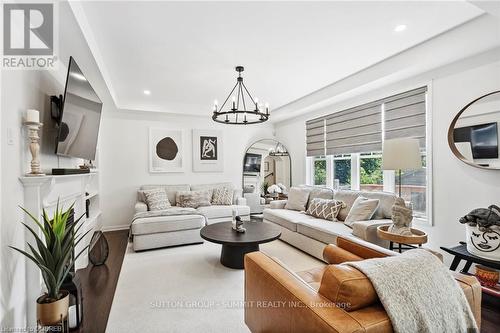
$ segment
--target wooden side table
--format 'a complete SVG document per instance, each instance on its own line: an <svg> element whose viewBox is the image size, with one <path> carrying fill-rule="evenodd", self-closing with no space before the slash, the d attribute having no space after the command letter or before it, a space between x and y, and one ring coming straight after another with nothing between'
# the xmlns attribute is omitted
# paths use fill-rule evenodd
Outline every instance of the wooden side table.
<svg viewBox="0 0 500 333"><path fill-rule="evenodd" d="M404 250L413 249L419 247L423 244L427 243L427 234L423 231L417 229L411 228L412 236L406 236L392 233L387 231L390 225L382 225L377 228L377 236L382 239L390 241L390 250L394 250L394 243L398 243L398 251L400 254Z"/></svg>

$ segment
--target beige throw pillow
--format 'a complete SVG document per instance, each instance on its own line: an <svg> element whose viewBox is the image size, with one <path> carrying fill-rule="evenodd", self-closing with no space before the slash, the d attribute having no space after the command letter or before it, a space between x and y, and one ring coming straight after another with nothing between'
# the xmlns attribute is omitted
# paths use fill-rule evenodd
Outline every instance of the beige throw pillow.
<svg viewBox="0 0 500 333"><path fill-rule="evenodd" d="M331 221L337 221L337 216L341 208L345 207L345 202L339 201L333 199L329 199L313 198L309 203L308 210L307 208L306 214L319 218Z"/></svg>
<svg viewBox="0 0 500 333"><path fill-rule="evenodd" d="M176 198L177 206L184 207L196 208L204 206L212 206L210 201L211 197L211 192L207 190L201 190L199 191L177 191Z"/></svg>
<svg viewBox="0 0 500 333"><path fill-rule="evenodd" d="M164 189L160 188L146 190L142 191L142 192L149 211L164 210L172 206L169 201L166 193Z"/></svg>
<svg viewBox="0 0 500 333"><path fill-rule="evenodd" d="M232 205L233 197L234 190L226 187L220 187L213 190L212 203L214 205Z"/></svg>
<svg viewBox="0 0 500 333"><path fill-rule="evenodd" d="M284 209L286 209L290 210L305 211L309 196L310 190L310 189L296 187L292 187L289 192L288 195L288 199Z"/></svg>
<svg viewBox="0 0 500 333"><path fill-rule="evenodd" d="M354 202L351 209L348 214L344 222L347 226L351 226L354 222L359 221L363 221L370 220L374 214L378 207L379 203L379 199L370 199L359 196Z"/></svg>
<svg viewBox="0 0 500 333"><path fill-rule="evenodd" d="M341 210L338 215L338 220L342 221L346 221L345 220L355 201L360 195L360 191L343 190L339 190L341 191L336 191L333 198L340 201L344 202L346 205L346 207L341 209Z"/></svg>

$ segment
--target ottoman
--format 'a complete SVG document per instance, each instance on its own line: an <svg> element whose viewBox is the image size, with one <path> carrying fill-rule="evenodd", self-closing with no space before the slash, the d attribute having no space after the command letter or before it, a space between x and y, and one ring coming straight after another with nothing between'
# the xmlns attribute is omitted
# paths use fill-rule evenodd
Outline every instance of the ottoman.
<svg viewBox="0 0 500 333"><path fill-rule="evenodd" d="M155 217L149 217L136 219L132 224L131 228L131 232L133 236L133 245L134 251L139 251L157 248L181 245L203 243L203 239L200 236L200 230L205 224L205 218L201 215L191 215L161 216Z"/></svg>

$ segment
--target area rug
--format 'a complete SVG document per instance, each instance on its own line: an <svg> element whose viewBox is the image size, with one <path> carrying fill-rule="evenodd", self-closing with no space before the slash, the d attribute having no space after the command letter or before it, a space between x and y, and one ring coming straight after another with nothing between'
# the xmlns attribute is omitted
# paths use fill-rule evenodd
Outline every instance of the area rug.
<svg viewBox="0 0 500 333"><path fill-rule="evenodd" d="M244 297L244 271L231 269L222 266L219 261L221 245L206 242L201 244L162 249L135 253L129 243L121 270L107 326L106 332L111 333L134 332L205 332L209 333L240 332L250 332L244 323L243 301ZM276 241L261 245L261 251L278 258L294 271L300 271L323 265L320 261L277 239Z"/></svg>

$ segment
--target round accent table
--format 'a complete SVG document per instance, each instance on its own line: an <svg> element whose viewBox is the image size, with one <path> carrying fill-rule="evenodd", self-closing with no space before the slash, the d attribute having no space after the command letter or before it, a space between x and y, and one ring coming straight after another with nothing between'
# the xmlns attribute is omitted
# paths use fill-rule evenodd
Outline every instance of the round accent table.
<svg viewBox="0 0 500 333"><path fill-rule="evenodd" d="M251 252L259 251L259 244L269 242L277 239L281 236L281 232L279 228L267 222L244 222L242 226L246 229L246 233L239 233L232 229L232 222L221 222L205 226L200 231L200 236L207 241L223 245L222 247L220 260L221 264L229 268L244 269L244 255Z"/></svg>
<svg viewBox="0 0 500 333"><path fill-rule="evenodd" d="M417 229L411 228L412 236L401 235L388 232L389 225L382 225L377 228L377 236L382 239L390 241L390 250L394 250L394 243L398 243L398 252L400 253L404 250L420 247L427 242L427 234L423 231ZM405 244L405 247L401 246Z"/></svg>

